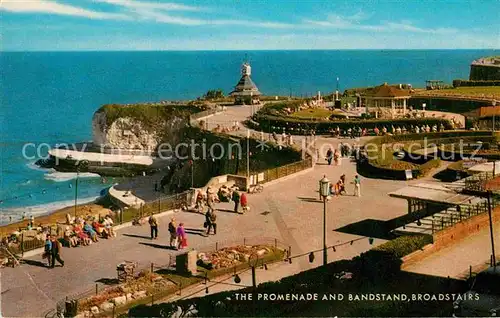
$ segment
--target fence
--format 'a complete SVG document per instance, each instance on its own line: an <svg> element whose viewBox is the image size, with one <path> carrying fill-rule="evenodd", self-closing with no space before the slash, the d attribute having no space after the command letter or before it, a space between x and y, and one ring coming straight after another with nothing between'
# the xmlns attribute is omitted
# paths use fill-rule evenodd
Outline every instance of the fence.
<svg viewBox="0 0 500 318"><path fill-rule="evenodd" d="M230 240L220 241L195 249L198 253L218 251L225 248L235 247L239 245L248 246L269 246L274 248L273 257L263 258L256 259L255 264L250 264L250 262L242 262L230 267L219 269L215 269L211 272L205 272L185 279L167 278L172 284L160 287L156 287L152 284L148 297L138 300L134 305L150 303L154 304L155 300L159 300L173 294L181 296L184 290L193 284L214 282L217 284L225 283L214 281L214 278L229 274L234 275L240 274L248 270L253 266L267 267L268 264L278 261L282 261L288 257L290 257L291 247L276 238L264 237L256 237L254 238L245 238ZM93 287L79 293L67 296L62 300L57 303L56 308L45 313L45 317L54 317L67 314L72 310L71 306L80 306L85 299L104 293L109 289L118 287L116 285L106 288L96 283ZM170 258L168 264L156 264L152 263L137 269L137 273L144 272L165 272L174 271L175 255L170 254ZM129 304L124 307L119 307L113 306L110 312L93 315L89 313L92 317L102 317L112 314L113 318L118 312L122 312L131 306Z"/></svg>
<svg viewBox="0 0 500 318"><path fill-rule="evenodd" d="M268 169L262 172L263 174L263 178L264 182L272 181L301 171L312 167L313 165L312 156L306 156L306 159L279 167Z"/></svg>
<svg viewBox="0 0 500 318"><path fill-rule="evenodd" d="M463 205L458 208L449 208L445 210L443 214L437 218L433 218L431 225L432 231L432 235L447 228L478 215L488 212L488 204L486 200L473 205ZM491 199L491 209L494 209L498 205L499 201L493 197Z"/></svg>
<svg viewBox="0 0 500 318"><path fill-rule="evenodd" d="M210 109L193 114L190 117L190 122L192 126L193 124L193 122L201 118L216 114L217 113L222 111L223 109L223 107L218 105L216 108L212 109Z"/></svg>
<svg viewBox="0 0 500 318"><path fill-rule="evenodd" d="M141 219L146 216L160 213L166 211L175 209L179 209L186 205L191 201L190 198L192 195L192 190L188 190L180 193L167 196L163 196L156 199L156 200L147 202L139 207L140 208L127 207L121 210L113 216L113 220L116 225L126 223L132 221Z"/></svg>

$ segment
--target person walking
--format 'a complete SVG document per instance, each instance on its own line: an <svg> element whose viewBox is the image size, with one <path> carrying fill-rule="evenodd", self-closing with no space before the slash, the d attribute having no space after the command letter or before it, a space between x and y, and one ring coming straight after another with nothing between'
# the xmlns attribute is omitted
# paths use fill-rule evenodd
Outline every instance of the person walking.
<svg viewBox="0 0 500 318"><path fill-rule="evenodd" d="M205 216L206 217L207 233L205 234L210 235L210 230L213 229L214 233L215 236L217 227L216 220L216 215L214 210L211 210L207 212Z"/></svg>
<svg viewBox="0 0 500 318"><path fill-rule="evenodd" d="M51 236L49 235L46 236L46 237L44 249L44 253L42 257L47 259L48 263L48 267L51 267L51 259L52 259L51 255L52 251L51 252L52 248Z"/></svg>
<svg viewBox="0 0 500 318"><path fill-rule="evenodd" d="M178 240L178 249L183 249L187 247L187 236L184 228L184 224L182 223L181 222L177 228L176 232Z"/></svg>
<svg viewBox="0 0 500 318"><path fill-rule="evenodd" d="M329 148L326 154L326 159L328 163L328 165L332 165L331 164L333 157L333 152L331 148Z"/></svg>
<svg viewBox="0 0 500 318"><path fill-rule="evenodd" d="M53 268L55 267L55 263L56 259L64 268L64 262L61 258L61 251L62 247L61 243L57 240L55 236L51 236L51 268Z"/></svg>
<svg viewBox="0 0 500 318"><path fill-rule="evenodd" d="M240 198L240 202L242 209L243 213L247 211L248 209L248 203L247 196L245 192L242 192Z"/></svg>
<svg viewBox="0 0 500 318"><path fill-rule="evenodd" d="M177 249L177 229L176 225L175 218L171 218L171 220L168 225L168 229L170 236L170 247Z"/></svg>
<svg viewBox="0 0 500 318"><path fill-rule="evenodd" d="M341 161L340 160L340 154L338 149L336 149L334 153L334 157L335 165L338 165L336 166L340 165Z"/></svg>
<svg viewBox="0 0 500 318"><path fill-rule="evenodd" d="M233 191L232 200L233 200L235 205L234 206L234 211L235 213L239 213L240 195L240 194L237 188Z"/></svg>
<svg viewBox="0 0 500 318"><path fill-rule="evenodd" d="M360 189L360 179L359 175L356 175L354 179L354 196L358 196L359 197L361 196Z"/></svg>
<svg viewBox="0 0 500 318"><path fill-rule="evenodd" d="M148 222L150 226L151 234L151 240L156 239L157 239L158 233L158 224L157 220L152 213L151 216L149 218Z"/></svg>
<svg viewBox="0 0 500 318"><path fill-rule="evenodd" d="M340 177L340 192L346 194L347 196L346 185L346 178L345 174L342 174Z"/></svg>

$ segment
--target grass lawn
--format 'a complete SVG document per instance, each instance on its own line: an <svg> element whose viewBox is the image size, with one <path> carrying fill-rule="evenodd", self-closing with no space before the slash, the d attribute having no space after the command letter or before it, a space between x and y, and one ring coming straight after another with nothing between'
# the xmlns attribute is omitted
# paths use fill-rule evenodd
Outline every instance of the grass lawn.
<svg viewBox="0 0 500 318"><path fill-rule="evenodd" d="M500 98L500 86L477 86L475 87L462 87L446 89L436 90L431 90L419 91L412 96L416 97L421 96L441 96L464 97L491 98Z"/></svg>
<svg viewBox="0 0 500 318"><path fill-rule="evenodd" d="M296 112L291 115L291 117L304 118L316 118L323 119L328 118L332 115L337 115L341 116L345 114L340 111L331 111L327 109L321 108L315 108L313 109L306 109Z"/></svg>

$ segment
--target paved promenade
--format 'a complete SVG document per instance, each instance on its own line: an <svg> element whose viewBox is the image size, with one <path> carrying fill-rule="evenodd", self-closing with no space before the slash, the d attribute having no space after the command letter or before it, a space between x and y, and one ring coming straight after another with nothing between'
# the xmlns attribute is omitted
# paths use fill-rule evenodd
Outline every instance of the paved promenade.
<svg viewBox="0 0 500 318"><path fill-rule="evenodd" d="M485 269L490 265L491 245L491 240L489 228L483 230L446 248L436 252L417 263L405 268L405 271L430 275L445 277L449 276L453 278L468 278L470 265L474 273ZM494 226L494 236L497 262L500 261L499 245L500 243L500 234L499 225L497 222Z"/></svg>
<svg viewBox="0 0 500 318"><path fill-rule="evenodd" d="M62 255L66 262L66 266L49 269L39 266L43 260L39 255L29 260L32 265L25 265L15 268L6 268L2 270L1 287L2 316L15 317L37 316L54 307L55 303L66 296L94 288L97 280L116 277L116 265L124 260L137 261L143 267L147 268L151 262L161 265L168 263L169 259L175 252L164 248L168 243L167 224L170 217L164 217L160 220L160 238L156 241L149 241L149 226L123 228L118 231L118 237L110 240L102 240L98 243L88 247L64 249ZM238 238L274 237L291 246L293 256L322 247L323 204L316 201L317 197L318 180L325 174L334 182L342 173L346 174L348 182L355 176L355 164L345 158L340 166L317 165L312 171L293 178L289 178L266 187L263 193L249 195L249 204L252 210L244 215L240 215L224 211L232 208L229 204L219 206L218 229L217 235L208 237L192 234L188 236L190 247L205 247L218 241L232 241ZM328 204L328 246L364 236L335 230L367 219L386 220L406 214L406 201L388 197L387 193L404 186L408 182L400 182L371 179L362 179L362 197L344 196L332 199ZM353 257L373 247L366 239L338 248L336 252L329 251L329 261ZM179 211L175 216L179 222L184 222L187 228L201 229L205 218L199 214ZM296 262L298 267L289 267L288 275L309 268L310 264L305 258ZM318 148L329 141L334 145L339 141L318 139ZM381 244L384 240L376 239L374 244Z"/></svg>

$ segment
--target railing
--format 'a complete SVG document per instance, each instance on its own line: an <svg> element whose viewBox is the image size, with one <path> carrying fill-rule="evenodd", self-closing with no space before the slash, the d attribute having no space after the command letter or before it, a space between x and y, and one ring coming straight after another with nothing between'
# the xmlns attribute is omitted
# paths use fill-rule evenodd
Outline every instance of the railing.
<svg viewBox="0 0 500 318"><path fill-rule="evenodd" d="M210 109L193 114L190 117L190 122L192 125L194 120L195 121L201 118L209 116L217 113L222 111L223 109L223 107L218 105L216 108L212 109Z"/></svg>
<svg viewBox="0 0 500 318"><path fill-rule="evenodd" d="M267 182L281 178L301 171L312 167L313 165L312 157L307 155L306 159L279 167L268 169L260 173L264 174L263 182Z"/></svg>
<svg viewBox="0 0 500 318"><path fill-rule="evenodd" d="M486 191L486 186L489 180L490 180L494 179L493 172L482 172L471 176L464 179L465 181L465 190L474 191Z"/></svg>
<svg viewBox="0 0 500 318"><path fill-rule="evenodd" d="M213 278L229 274L240 274L248 270L252 266L247 262L241 262L233 266L225 268L213 270L215 274L207 275L201 274L192 276L193 280L189 286L182 285L182 281L176 281L175 279L167 278L174 285L164 286L161 288L156 288L152 285L146 298L141 299L141 303L149 303L153 304L157 300L176 294L180 296L186 288L195 284L202 283L206 284L210 282L212 286L224 282L218 282ZM285 243L275 238L263 237L257 237L253 238L244 238L232 240L220 241L194 249L199 253L204 252L211 252L240 245L247 245L256 246L263 245L273 247L277 250L284 251L281 258L265 260L263 257L257 260L255 266L264 267L271 263L278 261L283 261L291 256L291 247ZM56 303L56 309L49 310L44 317L56 317L67 314L67 306L76 303L77 308L86 299L106 292L107 289L116 288L117 284L105 288L96 283L95 286L82 292L68 296ZM151 272L174 270L175 257L171 253L168 264L157 264L151 263L150 265L137 269L137 273L146 271ZM120 308L114 306L111 310L114 318L115 314L126 309L127 305ZM101 312L94 317L109 317L110 312ZM95 316L88 312L91 317Z"/></svg>
<svg viewBox="0 0 500 318"><path fill-rule="evenodd" d="M459 205L460 209L450 208L446 209L444 215L437 218L432 217L432 235L447 228L478 215L488 212L488 204L486 200L475 205ZM491 209L494 209L500 202L492 196L491 201Z"/></svg>
<svg viewBox="0 0 500 318"><path fill-rule="evenodd" d="M160 197L155 200L147 202L138 208L133 208L131 207L122 209L117 213L113 216L113 220L116 225L121 224L135 220L141 219L146 216L159 213L170 210L183 208L181 207L186 206L191 201L192 191L188 190L183 192L176 194Z"/></svg>

